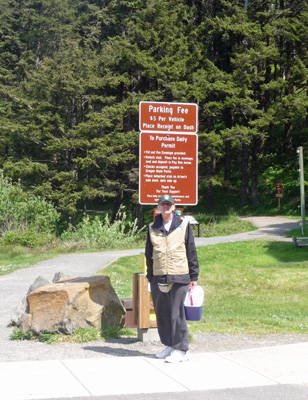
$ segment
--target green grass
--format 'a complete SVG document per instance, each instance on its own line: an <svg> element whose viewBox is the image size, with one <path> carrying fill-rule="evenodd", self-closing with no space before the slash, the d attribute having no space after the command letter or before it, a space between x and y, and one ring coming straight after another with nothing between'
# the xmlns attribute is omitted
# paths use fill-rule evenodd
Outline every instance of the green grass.
<svg viewBox="0 0 308 400"><path fill-rule="evenodd" d="M96 275L101 276L109 276L112 285L116 290L116 292L119 298L132 298L132 277L133 273L141 272L141 256L128 256L126 257L120 258L115 262L103 269L98 271Z"/></svg>
<svg viewBox="0 0 308 400"><path fill-rule="evenodd" d="M92 328L86 329L80 329L76 331L70 335L66 335L60 334L56 332L46 332L36 335L32 332L22 333L21 329L15 328L10 337L11 340L19 341L28 340L46 343L47 344L72 343L85 343L93 341L103 340L107 340L115 338L128 337L132 337L136 336L136 332L132 330L124 328L124 329L116 327L106 326L101 329L96 329Z"/></svg>
<svg viewBox="0 0 308 400"><path fill-rule="evenodd" d="M52 258L63 253L61 250L54 250L37 249L15 245L0 245L0 275L8 274L18 269L25 268L32 266L37 263L44 260Z"/></svg>
<svg viewBox="0 0 308 400"><path fill-rule="evenodd" d="M232 333L251 333L255 334L274 333L308 333L308 313L307 309L308 295L308 254L307 249L295 249L292 244L259 240L255 241L220 244L198 249L199 260L201 267L199 283L205 288L205 299L203 317L199 324L193 323L192 331L206 331Z"/></svg>
<svg viewBox="0 0 308 400"><path fill-rule="evenodd" d="M56 257L61 255L68 254L84 253L93 252L104 251L107 249L95 250L85 250L81 251L73 247L66 247L62 246L56 247L50 247L34 248L26 247L18 245L6 245L0 244L0 276L3 275L9 274L18 269L27 268L32 266L39 262Z"/></svg>
<svg viewBox="0 0 308 400"><path fill-rule="evenodd" d="M199 283L204 288L205 298L201 322L189 322L190 332L208 332L257 334L280 333L308 333L308 248L297 249L291 244L272 241L257 240L253 241L220 244L197 248L200 267ZM113 286L120 297L132 297L132 272L140 272L140 256L134 256L121 259L99 272L103 275L109 275Z"/></svg>
<svg viewBox="0 0 308 400"><path fill-rule="evenodd" d="M200 237L207 237L224 236L251 231L258 229L254 225L247 221L239 219L238 216L231 213L227 216L208 216L204 214L198 214L196 219L200 224ZM193 229L195 229L194 233L196 236L196 227L193 226Z"/></svg>
<svg viewBox="0 0 308 400"><path fill-rule="evenodd" d="M290 230L289 232L286 232L285 236L288 237L292 237L294 236L299 238L302 237L308 237L308 221L306 218L305 223L305 234L303 235L301 227L300 227L297 229ZM300 217L297 219L301 220L301 217Z"/></svg>

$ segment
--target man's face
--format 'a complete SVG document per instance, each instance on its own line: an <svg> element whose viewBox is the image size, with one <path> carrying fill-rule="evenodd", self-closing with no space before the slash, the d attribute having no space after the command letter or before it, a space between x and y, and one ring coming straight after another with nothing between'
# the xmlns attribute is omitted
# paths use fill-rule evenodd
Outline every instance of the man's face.
<svg viewBox="0 0 308 400"><path fill-rule="evenodd" d="M159 206L159 211L164 215L168 215L172 213L174 211L175 207L175 206L171 204L171 203L167 201L163 201Z"/></svg>

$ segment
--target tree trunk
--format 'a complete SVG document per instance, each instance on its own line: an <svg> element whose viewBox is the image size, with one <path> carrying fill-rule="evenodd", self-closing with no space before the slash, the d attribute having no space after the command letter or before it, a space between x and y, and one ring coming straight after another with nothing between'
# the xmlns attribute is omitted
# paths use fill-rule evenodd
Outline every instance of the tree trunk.
<svg viewBox="0 0 308 400"><path fill-rule="evenodd" d="M224 191L228 191L230 189L231 185L231 179L232 157L232 148L231 139L227 139L225 142L225 146L224 165ZM231 110L226 110L225 119L225 125L228 129L232 128L233 122L233 120Z"/></svg>
<svg viewBox="0 0 308 400"><path fill-rule="evenodd" d="M143 228L144 224L144 207L143 205L139 205L138 219L137 223L138 229L139 229Z"/></svg>
<svg viewBox="0 0 308 400"><path fill-rule="evenodd" d="M232 141L228 140L225 142L225 146L224 165L224 191L228 191L230 189L231 183L231 177L232 157L232 153L231 142Z"/></svg>
<svg viewBox="0 0 308 400"><path fill-rule="evenodd" d="M292 154L292 124L291 120L289 120L285 123L284 138L284 146L283 144L284 149L284 153L288 156Z"/></svg>
<svg viewBox="0 0 308 400"><path fill-rule="evenodd" d="M76 100L73 96L71 104L71 128L74 128L77 123L77 107Z"/></svg>
<svg viewBox="0 0 308 400"><path fill-rule="evenodd" d="M131 196L130 195L131 211L132 217L132 221L134 221L137 217L137 205L133 200Z"/></svg>
<svg viewBox="0 0 308 400"><path fill-rule="evenodd" d="M113 208L112 219L112 223L115 220L118 212L123 200L123 191L124 190L120 189L113 203Z"/></svg>
<svg viewBox="0 0 308 400"><path fill-rule="evenodd" d="M254 141L253 146L251 158L251 202L254 206L255 205L259 204L259 200L257 196L257 178L258 174L257 165L257 154L259 153L258 148L259 147L257 141Z"/></svg>
<svg viewBox="0 0 308 400"><path fill-rule="evenodd" d="M212 157L210 162L207 163L207 206L208 210L211 210L212 209L214 204L213 197L213 192L212 177L214 176L215 170L216 161L215 157Z"/></svg>
<svg viewBox="0 0 308 400"><path fill-rule="evenodd" d="M69 226L70 224L72 227L76 227L77 223L77 214L71 215L66 214L66 218Z"/></svg>
<svg viewBox="0 0 308 400"><path fill-rule="evenodd" d="M248 175L249 155L249 147L246 143L242 143L242 150L241 171L241 189L240 198L241 206L246 206L248 203Z"/></svg>

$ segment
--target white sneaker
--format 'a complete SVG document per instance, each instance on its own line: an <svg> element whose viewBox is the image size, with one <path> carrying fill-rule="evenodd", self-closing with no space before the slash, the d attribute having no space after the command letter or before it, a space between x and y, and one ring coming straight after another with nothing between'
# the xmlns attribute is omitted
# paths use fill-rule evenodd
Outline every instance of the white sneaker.
<svg viewBox="0 0 308 400"><path fill-rule="evenodd" d="M183 351L179 350L174 350L171 354L171 355L165 358L165 361L169 363L174 363L188 361L189 359L188 352Z"/></svg>
<svg viewBox="0 0 308 400"><path fill-rule="evenodd" d="M156 354L155 356L160 359L164 359L170 355L174 349L172 348L174 347L166 347L164 350Z"/></svg>

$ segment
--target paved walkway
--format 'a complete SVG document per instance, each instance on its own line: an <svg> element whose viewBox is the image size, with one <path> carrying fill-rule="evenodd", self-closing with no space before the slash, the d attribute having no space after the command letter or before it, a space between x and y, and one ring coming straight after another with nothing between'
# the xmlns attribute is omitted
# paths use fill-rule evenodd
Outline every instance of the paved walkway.
<svg viewBox="0 0 308 400"><path fill-rule="evenodd" d="M168 364L151 356L74 359L0 363L0 391L2 400L63 398L104 396L141 394L162 393L174 393L166 398L176 399L178 393L185 393L191 399L190 392L255 387L263 388L271 386L274 390L277 385L308 385L308 343L297 344L219 353L193 353L189 362L177 364ZM203 399L207 397L204 393Z"/></svg>
<svg viewBox="0 0 308 400"><path fill-rule="evenodd" d="M94 352L91 346L81 346L73 344L50 346L40 343L9 341L10 330L6 327L13 312L13 308L25 295L30 285L40 275L51 280L56 272L62 271L71 276L89 276L121 256L139 254L140 250L133 249L128 251L108 252L63 256L39 263L31 268L19 270L9 275L0 277L0 302L1 306L0 323L0 398L4 400L83 398L92 398L99 396L110 398L117 395L136 396L140 394L163 393L168 394L168 399L179 398L183 393L192 398L192 394L201 391L200 399L204 398L203 391L220 390L236 388L276 388L282 385L308 385L308 343L302 343L223 352L192 353L190 362L177 364L168 364L145 352L128 356L109 354L103 356L99 351ZM197 245L208 245L229 241L252 240L259 238L272 238L283 241L283 231L299 227L299 222L283 219L254 217L252 220L260 229L248 233L218 238L196 238ZM104 347L104 341L97 346Z"/></svg>

